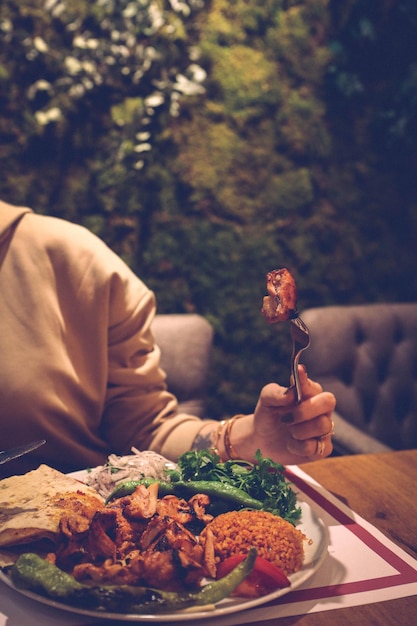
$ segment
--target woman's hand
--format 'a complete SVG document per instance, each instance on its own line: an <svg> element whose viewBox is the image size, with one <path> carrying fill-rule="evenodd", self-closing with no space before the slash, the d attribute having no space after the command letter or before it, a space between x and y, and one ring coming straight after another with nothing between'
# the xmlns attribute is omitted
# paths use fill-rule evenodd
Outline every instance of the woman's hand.
<svg viewBox="0 0 417 626"><path fill-rule="evenodd" d="M266 385L261 391L254 414L235 420L230 436L234 451L239 457L251 461L255 460L255 453L258 448L264 457L268 457L284 465L297 464L327 456L333 451L332 438L334 425L331 416L336 404L333 393L323 391L321 385L309 379L303 366L299 366L299 371L303 400L297 406L293 388L286 388L274 383Z"/></svg>

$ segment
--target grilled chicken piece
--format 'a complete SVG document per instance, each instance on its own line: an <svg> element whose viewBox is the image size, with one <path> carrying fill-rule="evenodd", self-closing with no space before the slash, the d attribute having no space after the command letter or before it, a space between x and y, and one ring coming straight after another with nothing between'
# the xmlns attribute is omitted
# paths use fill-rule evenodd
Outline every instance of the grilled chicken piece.
<svg viewBox="0 0 417 626"><path fill-rule="evenodd" d="M195 494L188 502L194 512L197 519L206 524L213 520L213 515L206 513L206 509L210 503L210 497L206 494Z"/></svg>
<svg viewBox="0 0 417 626"><path fill-rule="evenodd" d="M209 576L216 579L217 569L217 565L215 559L215 544L214 537L213 533L208 526L205 533L204 548L204 560L205 566Z"/></svg>
<svg viewBox="0 0 417 626"><path fill-rule="evenodd" d="M104 504L100 504L97 498L84 493L80 494L76 493L67 493L65 496L56 501L56 506L63 508L63 513L60 520L60 530L65 536L70 537L75 534L78 534L87 530L97 510L104 509Z"/></svg>
<svg viewBox="0 0 417 626"><path fill-rule="evenodd" d="M161 517L169 517L182 524L187 524L193 520L193 515L192 510L187 500L181 499L174 495L166 495L157 502L156 513Z"/></svg>
<svg viewBox="0 0 417 626"><path fill-rule="evenodd" d="M132 494L116 501L118 505L124 507L124 513L127 517L135 519L151 518L155 513L158 500L158 484L156 483L149 486L148 488L144 485L139 485Z"/></svg>
<svg viewBox="0 0 417 626"><path fill-rule="evenodd" d="M113 510L105 511L97 513L93 519L89 530L87 546L89 554L94 562L103 560L107 558L115 560L117 552L116 544L114 540L109 537L114 534L114 530L116 525L117 511Z"/></svg>
<svg viewBox="0 0 417 626"><path fill-rule="evenodd" d="M191 585L196 586L208 572L204 569L203 556L203 548L194 535L181 524L170 518L164 518L156 516L149 523L140 540L141 557L144 565L144 576L148 585L154 585L172 590L179 590Z"/></svg>
<svg viewBox="0 0 417 626"><path fill-rule="evenodd" d="M162 550L170 548L183 549L189 549L189 546L198 545L196 537L181 524L172 518L166 517L155 516L148 524L139 541L139 548L146 551L150 546L154 549Z"/></svg>
<svg viewBox="0 0 417 626"><path fill-rule="evenodd" d="M266 277L268 296L263 297L263 305L261 311L267 322L271 324L290 319L296 315L297 303L297 290L295 281L292 275L287 268L282 268L268 273Z"/></svg>
<svg viewBox="0 0 417 626"><path fill-rule="evenodd" d="M107 559L102 565L95 565L90 562L80 564L74 567L72 574L79 582L84 581L99 583L103 584L107 583L116 584L137 584L138 578L137 572L122 562L115 562L111 559Z"/></svg>

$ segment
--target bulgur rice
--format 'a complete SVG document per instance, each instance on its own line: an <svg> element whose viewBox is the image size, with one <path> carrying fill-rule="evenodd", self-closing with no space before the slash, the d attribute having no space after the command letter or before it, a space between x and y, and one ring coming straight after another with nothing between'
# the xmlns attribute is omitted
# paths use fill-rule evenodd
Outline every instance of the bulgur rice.
<svg viewBox="0 0 417 626"><path fill-rule="evenodd" d="M208 524L201 534L201 538L204 542L208 532L212 532L214 539L214 545L215 559L217 563L232 555L239 554L246 554L251 546L256 547L259 555L277 566L287 575L297 572L302 566L304 558L304 549L303 542L306 538L304 534L284 519L269 512L249 510L227 512L218 516Z"/></svg>

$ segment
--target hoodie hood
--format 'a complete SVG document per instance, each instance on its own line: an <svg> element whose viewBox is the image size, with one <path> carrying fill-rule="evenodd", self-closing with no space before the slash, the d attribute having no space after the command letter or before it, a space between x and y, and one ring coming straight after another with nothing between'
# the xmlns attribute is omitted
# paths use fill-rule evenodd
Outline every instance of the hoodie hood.
<svg viewBox="0 0 417 626"><path fill-rule="evenodd" d="M33 211L29 208L25 207L20 207L11 205L0 200L0 242L5 239L11 227L17 223L26 213L30 213Z"/></svg>

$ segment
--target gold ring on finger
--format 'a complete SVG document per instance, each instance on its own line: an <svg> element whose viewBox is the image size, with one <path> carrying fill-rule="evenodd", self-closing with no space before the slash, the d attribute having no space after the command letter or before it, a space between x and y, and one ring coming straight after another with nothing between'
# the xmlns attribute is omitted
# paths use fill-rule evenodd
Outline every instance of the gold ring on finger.
<svg viewBox="0 0 417 626"><path fill-rule="evenodd" d="M319 439L323 440L324 439L335 434L335 425L333 420L331 420L331 424L332 424L331 430L324 434L319 437Z"/></svg>
<svg viewBox="0 0 417 626"><path fill-rule="evenodd" d="M321 437L318 437L316 441L316 450L315 454L319 456L323 456L324 454L325 448L325 444Z"/></svg>

